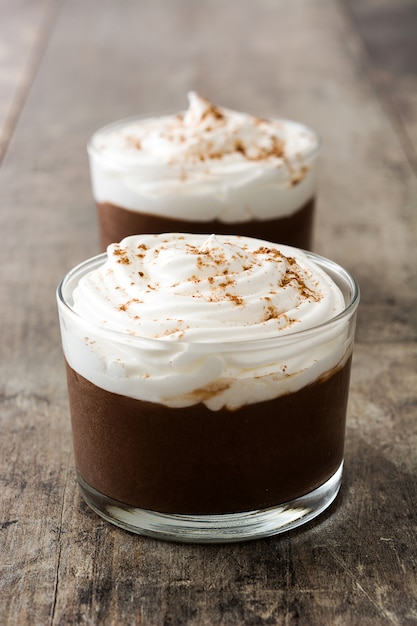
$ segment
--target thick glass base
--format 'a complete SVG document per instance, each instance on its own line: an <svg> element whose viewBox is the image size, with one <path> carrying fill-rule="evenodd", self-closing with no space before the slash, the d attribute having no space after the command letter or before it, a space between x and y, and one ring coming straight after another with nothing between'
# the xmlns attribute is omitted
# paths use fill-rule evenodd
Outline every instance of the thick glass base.
<svg viewBox="0 0 417 626"><path fill-rule="evenodd" d="M170 541L196 543L220 543L235 542L266 537L289 531L308 522L328 508L337 495L341 484L343 465L343 461L335 474L325 483L310 493L291 501L275 507L247 512L213 515L191 515L165 514L138 508L113 500L97 491L85 482L82 477L78 476L81 492L87 504L100 516L113 524L131 532L159 539Z"/></svg>

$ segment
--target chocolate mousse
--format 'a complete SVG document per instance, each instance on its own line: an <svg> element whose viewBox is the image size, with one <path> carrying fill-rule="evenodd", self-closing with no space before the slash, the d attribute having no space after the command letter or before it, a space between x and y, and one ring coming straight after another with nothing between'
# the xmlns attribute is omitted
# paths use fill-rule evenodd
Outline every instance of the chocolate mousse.
<svg viewBox="0 0 417 626"><path fill-rule="evenodd" d="M350 365L350 360L341 367L300 390L269 401L244 406L235 411L223 410L211 411L201 404L180 408L170 408L154 403L140 401L106 391L89 382L67 365L76 469L83 480L97 491L123 504L165 513L194 514L219 514L262 509L293 500L317 488L335 473L343 459L346 406L348 394Z"/></svg>
<svg viewBox="0 0 417 626"><path fill-rule="evenodd" d="M182 220L154 215L122 208L109 203L99 203L97 206L101 248L105 250L109 244L116 242L129 235L168 232L181 232L210 234L214 232L221 234L227 234L231 233L243 236L251 236L256 238L288 243L302 249L312 249L313 220L315 199L311 198L305 205L289 216L265 220L254 220L242 222L226 223L219 220L213 220L209 222Z"/></svg>
<svg viewBox="0 0 417 626"><path fill-rule="evenodd" d="M132 531L175 540L237 540L276 533L312 519L331 503L339 489L342 476L345 422L358 293L356 283L343 269L326 259L300 249L243 236L184 233L134 235L108 246L106 253L85 261L66 275L57 290L62 342L66 364L76 468L81 490L88 504L103 517Z"/></svg>

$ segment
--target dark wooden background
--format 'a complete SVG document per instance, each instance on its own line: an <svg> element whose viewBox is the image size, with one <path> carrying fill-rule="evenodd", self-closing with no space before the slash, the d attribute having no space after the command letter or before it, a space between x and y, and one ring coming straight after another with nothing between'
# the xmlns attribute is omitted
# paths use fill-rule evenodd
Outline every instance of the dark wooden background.
<svg viewBox="0 0 417 626"><path fill-rule="evenodd" d="M173 626L296 625L417 625L416 526L416 247L417 97L416 2L405 0L0 0L0 490L0 621L1 625L134 624ZM129 115L186 108L187 90L196 89L219 104L261 115L280 115L301 120L317 129L323 138L315 250L336 260L356 275L362 294L348 415L345 476L342 491L331 511L306 527L283 536L235 545L201 546L168 544L135 536L111 526L90 512L81 500L75 485L67 398L54 294L58 281L73 265L99 251L85 146L90 134L101 125Z"/></svg>

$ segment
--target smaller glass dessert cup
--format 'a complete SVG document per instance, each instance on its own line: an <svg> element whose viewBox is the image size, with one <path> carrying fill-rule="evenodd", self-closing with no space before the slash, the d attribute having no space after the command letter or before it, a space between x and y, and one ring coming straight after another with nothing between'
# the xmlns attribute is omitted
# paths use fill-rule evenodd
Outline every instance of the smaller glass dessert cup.
<svg viewBox="0 0 417 626"><path fill-rule="evenodd" d="M108 521L131 532L171 541L208 543L233 542L269 536L293 529L315 518L334 501L342 481L346 414L359 289L353 277L336 263L312 253L302 253L339 288L344 303L338 314L307 329L283 334L261 339L205 341L147 337L104 327L74 310L74 293L83 278L106 264L106 253L79 264L62 279L57 291L61 335L66 364L76 470L81 493L89 506ZM120 268L129 261L116 246L112 249ZM177 395L180 400L173 404L163 399ZM285 247L285 253L299 253L296 249Z"/></svg>
<svg viewBox="0 0 417 626"><path fill-rule="evenodd" d="M127 119L115 122L97 130L88 143L88 150L93 197L96 205L101 247L104 252L108 245L132 234L171 232L234 234L288 244L304 249L312 249L315 211L317 168L321 142L316 132L301 123L285 119L263 119L214 105L191 91L189 108L185 112Z"/></svg>

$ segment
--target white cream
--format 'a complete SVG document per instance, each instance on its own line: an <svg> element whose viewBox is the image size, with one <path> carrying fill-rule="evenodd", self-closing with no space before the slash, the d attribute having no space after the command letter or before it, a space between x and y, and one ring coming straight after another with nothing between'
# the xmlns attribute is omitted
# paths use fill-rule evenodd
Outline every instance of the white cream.
<svg viewBox="0 0 417 626"><path fill-rule="evenodd" d="M263 119L216 106L192 91L189 95L189 109L185 112L157 117L127 120L102 128L93 135L88 147L93 193L97 203L110 203L123 208L161 216L204 222L216 219L227 223L248 221L254 219L263 220L291 215L314 196L316 177L315 164L319 149L319 140L315 133L303 125L289 120Z"/></svg>
<svg viewBox="0 0 417 626"><path fill-rule="evenodd" d="M305 386L342 363L350 353L353 336L345 316L335 319L348 305L338 286L315 261L315 257L293 248L244 237L169 234L133 236L110 246L106 254L74 270L62 288L67 307L59 300L62 338L65 356L70 366L93 383L109 391L135 398L177 407L203 402L211 409L230 408L270 399Z"/></svg>

